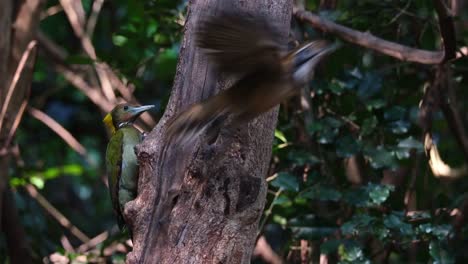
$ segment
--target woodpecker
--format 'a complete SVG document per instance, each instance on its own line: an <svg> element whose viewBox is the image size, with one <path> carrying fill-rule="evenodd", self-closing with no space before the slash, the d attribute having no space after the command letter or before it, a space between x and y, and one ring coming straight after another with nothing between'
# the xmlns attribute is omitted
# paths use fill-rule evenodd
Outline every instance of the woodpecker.
<svg viewBox="0 0 468 264"><path fill-rule="evenodd" d="M153 105L137 106L133 106L126 104L119 104L109 113L104 117L103 122L111 133L111 137L107 146L106 155L106 165L109 190L114 212L116 214L119 227L122 231L125 225L125 221L122 214L125 204L130 201L135 199L137 194L138 168L137 157L133 148L142 141L142 133L133 126L133 122L137 119L140 114L154 107Z"/></svg>

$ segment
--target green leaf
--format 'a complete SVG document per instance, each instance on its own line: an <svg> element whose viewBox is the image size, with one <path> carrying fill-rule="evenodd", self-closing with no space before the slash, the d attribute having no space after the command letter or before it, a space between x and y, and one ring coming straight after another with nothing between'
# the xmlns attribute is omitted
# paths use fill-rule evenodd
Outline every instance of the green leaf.
<svg viewBox="0 0 468 264"><path fill-rule="evenodd" d="M367 109L368 111L372 111L374 109L380 109L386 106L387 102L385 100L381 99L374 99L366 102Z"/></svg>
<svg viewBox="0 0 468 264"><path fill-rule="evenodd" d="M332 239L326 241L320 245L320 252L323 254L330 254L337 251L338 247L344 242L341 240Z"/></svg>
<svg viewBox="0 0 468 264"><path fill-rule="evenodd" d="M156 63L157 75L160 79L167 80L171 80L175 74L177 62L178 50L174 47L173 47L169 49L166 49L159 54L156 60Z"/></svg>
<svg viewBox="0 0 468 264"><path fill-rule="evenodd" d="M342 196L340 192L332 188L330 188L318 185L316 185L309 188L300 194L300 197L303 197L308 199L324 201L336 201L340 200Z"/></svg>
<svg viewBox="0 0 468 264"><path fill-rule="evenodd" d="M284 217L277 214L276 214L274 215L273 216L273 222L281 225L284 226L287 224L287 219Z"/></svg>
<svg viewBox="0 0 468 264"><path fill-rule="evenodd" d="M343 126L344 124L344 122L338 119L333 117L328 116L324 118L323 117L323 122L327 125L332 128L339 128Z"/></svg>
<svg viewBox="0 0 468 264"><path fill-rule="evenodd" d="M121 47L126 44L128 40L127 37L120 35L114 35L112 36L112 40L114 44L115 45Z"/></svg>
<svg viewBox="0 0 468 264"><path fill-rule="evenodd" d="M367 52L363 55L362 59L362 63L364 67L368 68L372 66L373 62L373 53L371 52Z"/></svg>
<svg viewBox="0 0 468 264"><path fill-rule="evenodd" d="M284 195L282 195L280 196L274 200L272 204L275 205L277 205L285 207L289 207L293 204L292 203L291 199Z"/></svg>
<svg viewBox="0 0 468 264"><path fill-rule="evenodd" d="M87 56L79 55L71 55L67 57L66 62L69 64L73 64L86 65L93 64L94 62L94 60L93 60Z"/></svg>
<svg viewBox="0 0 468 264"><path fill-rule="evenodd" d="M336 143L336 150L337 156L343 158L347 158L352 156L359 152L361 148L360 142L359 142L351 136L347 135L343 137L338 139Z"/></svg>
<svg viewBox="0 0 468 264"><path fill-rule="evenodd" d="M452 231L452 226L448 224L434 225L430 223L425 223L427 224L423 224L418 227L419 232L426 234L430 234L436 237L440 240L444 240L448 238Z"/></svg>
<svg viewBox="0 0 468 264"><path fill-rule="evenodd" d="M369 159L370 163L373 168L377 169L385 167L395 167L397 166L396 159L393 154L392 152L388 151L382 146L378 146L377 148L369 150L369 148L365 153L366 157Z"/></svg>
<svg viewBox="0 0 468 264"><path fill-rule="evenodd" d="M329 84L328 88L329 88L331 92L337 95L341 95L343 92L345 88L345 85L341 82L340 82L335 79Z"/></svg>
<svg viewBox="0 0 468 264"><path fill-rule="evenodd" d="M406 114L406 109L400 106L394 106L385 111L384 116L385 119L391 121L395 121L403 119Z"/></svg>
<svg viewBox="0 0 468 264"><path fill-rule="evenodd" d="M271 183L272 186L286 190L291 191L297 192L299 189L299 184L298 180L296 176L286 172L279 172L278 175Z"/></svg>
<svg viewBox="0 0 468 264"><path fill-rule="evenodd" d="M367 187L369 191L369 196L372 200L372 201L375 205L379 205L386 201L390 194L390 191L394 189L394 187L389 185L379 185L369 184Z"/></svg>
<svg viewBox="0 0 468 264"><path fill-rule="evenodd" d="M149 37L153 36L157 31L158 27L158 25L156 21L153 20L149 22L147 26L146 32L146 36Z"/></svg>
<svg viewBox="0 0 468 264"><path fill-rule="evenodd" d="M327 128L323 130L322 131L317 138L317 142L321 144L329 144L333 143L335 139L338 134L339 130L337 129Z"/></svg>
<svg viewBox="0 0 468 264"><path fill-rule="evenodd" d="M309 135L313 136L315 133L320 132L326 127L319 121L315 121L317 122L313 122L307 126L307 131Z"/></svg>
<svg viewBox="0 0 468 264"><path fill-rule="evenodd" d="M12 187L16 187L23 186L27 184L27 181L23 178L14 177L10 179L10 184Z"/></svg>
<svg viewBox="0 0 468 264"><path fill-rule="evenodd" d="M432 241L429 245L429 252L434 261L433 263L436 264L451 264L455 263L455 259L453 255L443 246L442 247L441 242L437 241Z"/></svg>
<svg viewBox="0 0 468 264"><path fill-rule="evenodd" d="M336 232L337 228L325 227L290 227L294 234L294 237L298 239L317 240L331 235Z"/></svg>
<svg viewBox="0 0 468 264"><path fill-rule="evenodd" d="M343 244L339 246L338 251L341 260L350 262L355 263L358 261L363 261L364 259L364 254L361 248L357 245L345 245Z"/></svg>
<svg viewBox="0 0 468 264"><path fill-rule="evenodd" d="M395 121L388 124L388 127L392 133L397 134L403 134L407 133L411 125L410 123L406 121L398 120L399 121Z"/></svg>
<svg viewBox="0 0 468 264"><path fill-rule="evenodd" d="M283 132L279 130L275 129L275 130L274 134L275 138L279 139L282 143L287 143L287 140Z"/></svg>
<svg viewBox="0 0 468 264"><path fill-rule="evenodd" d="M345 235L354 235L352 236L360 235L364 235L364 233L371 231L368 227L374 224L374 223L377 219L374 217L367 214L361 214L359 215L355 215L348 221L343 224L340 229L344 236Z"/></svg>
<svg viewBox="0 0 468 264"><path fill-rule="evenodd" d="M44 179L43 179L39 177L34 176L29 179L31 183L31 184L35 185L38 189L43 189L45 184Z"/></svg>
<svg viewBox="0 0 468 264"><path fill-rule="evenodd" d="M360 98L366 99L371 97L378 93L381 90L382 86L382 77L380 74L372 72L367 72L358 87L357 94Z"/></svg>
<svg viewBox="0 0 468 264"><path fill-rule="evenodd" d="M313 166L321 162L317 157L307 152L303 151L293 151L295 150L288 152L288 159L292 161L297 165L299 166L303 166L306 164Z"/></svg>
<svg viewBox="0 0 468 264"><path fill-rule="evenodd" d="M402 213L394 213L390 214L385 217L383 222L386 227L393 230L397 230L404 236L412 236L414 233L413 227L409 224L405 222L404 221L404 214Z"/></svg>
<svg viewBox="0 0 468 264"><path fill-rule="evenodd" d="M418 151L419 152L423 151L424 148L422 143L411 136L408 137L400 141L399 140L398 147L401 148L410 149L414 149Z"/></svg>
<svg viewBox="0 0 468 264"><path fill-rule="evenodd" d="M381 185L369 183L367 186L362 186L357 189L349 190L343 194L343 198L346 202L359 207L373 207L378 206L385 202L389 196L390 192L394 190L394 187L389 185Z"/></svg>
<svg viewBox="0 0 468 264"><path fill-rule="evenodd" d="M370 135L375 129L377 127L378 123L377 117L375 116L371 116L373 117L367 118L365 119L361 127L361 135L364 136Z"/></svg>
<svg viewBox="0 0 468 264"><path fill-rule="evenodd" d="M316 215L314 214L308 214L304 215L300 215L289 220L288 224L291 228L292 227L311 226L316 225L317 219Z"/></svg>

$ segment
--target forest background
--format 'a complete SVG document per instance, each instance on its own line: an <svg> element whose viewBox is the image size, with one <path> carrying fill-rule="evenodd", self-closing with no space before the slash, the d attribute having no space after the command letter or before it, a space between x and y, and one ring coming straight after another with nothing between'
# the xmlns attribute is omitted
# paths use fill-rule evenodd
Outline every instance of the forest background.
<svg viewBox="0 0 468 264"><path fill-rule="evenodd" d="M259 263L308 263L312 261L339 261L343 263L390 262L461 263L468 260L467 252L468 174L467 92L468 74L468 3L462 0L352 1L309 0L295 3L289 41L291 47L314 38L340 39L344 46L320 65L315 78L303 94L284 103L280 108L268 174L268 195L252 260ZM0 159L2 222L3 237L0 241L0 261L22 259L22 249L35 261L57 262L71 260L77 263L108 260L122 262L129 248L126 238L117 231L106 186L104 154L109 136L102 123L103 116L120 100L141 104L155 104L158 110L143 116L138 126L149 131L163 114L171 91L187 14L188 1L109 1L99 0L21 1L7 8L9 0L0 2L0 32L10 32L12 22L18 29L23 25L30 29L29 42L14 34L11 43L21 51L15 64L5 62L0 41L0 67L0 75L23 68L30 76L22 76L10 93L10 86L2 86L0 96ZM2 28L9 11L15 14L7 29ZM35 7L27 10L20 7L27 4Z"/></svg>

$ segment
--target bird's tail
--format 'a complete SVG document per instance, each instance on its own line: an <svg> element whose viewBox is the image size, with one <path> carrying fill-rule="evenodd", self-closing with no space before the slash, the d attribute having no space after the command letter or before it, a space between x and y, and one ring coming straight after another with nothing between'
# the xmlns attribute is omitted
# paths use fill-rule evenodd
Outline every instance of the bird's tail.
<svg viewBox="0 0 468 264"><path fill-rule="evenodd" d="M225 104L223 98L223 94L212 97L204 101L194 104L178 114L170 120L166 132L167 142L183 145L191 144L195 139L210 128L210 129L219 130L219 125L228 115L229 111L225 108Z"/></svg>

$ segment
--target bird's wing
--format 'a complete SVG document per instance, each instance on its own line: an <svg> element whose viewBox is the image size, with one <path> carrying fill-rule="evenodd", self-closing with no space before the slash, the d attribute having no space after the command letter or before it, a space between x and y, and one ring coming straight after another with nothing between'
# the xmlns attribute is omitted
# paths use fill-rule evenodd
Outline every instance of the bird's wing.
<svg viewBox="0 0 468 264"><path fill-rule="evenodd" d="M217 67L224 73L241 75L241 79L228 89L204 101L191 106L170 120L166 134L169 142L180 144L190 144L202 133L207 130L215 132L208 136L213 139L225 119L230 115L241 115L244 120L251 116L255 116L259 113L247 113L255 108L254 102L246 106L245 102L252 96L264 96L256 91L264 92L261 86L279 83L283 77L281 57L283 50L281 43L281 37L277 29L276 25L262 16L251 16L245 13L224 11L215 15L207 15L201 18L195 33L197 46L203 50Z"/></svg>
<svg viewBox="0 0 468 264"><path fill-rule="evenodd" d="M108 144L106 152L106 162L108 181L109 189L113 207L115 213L117 217L119 228L120 226L121 230L125 223L122 217L121 210L118 200L119 185L119 181L122 170L123 144L123 135L122 131L118 130L111 138Z"/></svg>
<svg viewBox="0 0 468 264"><path fill-rule="evenodd" d="M197 46L203 50L223 72L234 73L247 73L260 68L266 68L274 66L278 64L283 50L281 43L281 38L276 26L264 16L251 16L245 13L230 11L223 11L222 13L214 15L207 15L201 18L196 31L196 40Z"/></svg>

